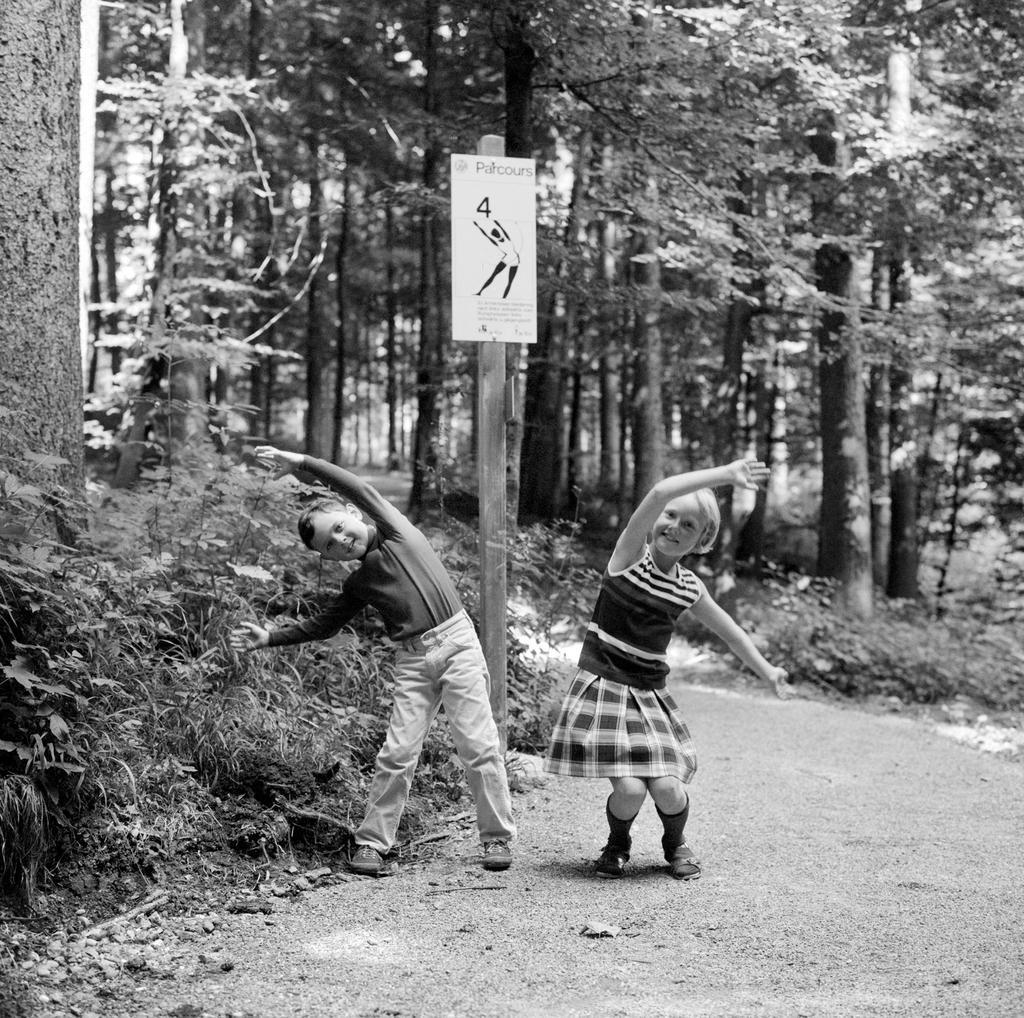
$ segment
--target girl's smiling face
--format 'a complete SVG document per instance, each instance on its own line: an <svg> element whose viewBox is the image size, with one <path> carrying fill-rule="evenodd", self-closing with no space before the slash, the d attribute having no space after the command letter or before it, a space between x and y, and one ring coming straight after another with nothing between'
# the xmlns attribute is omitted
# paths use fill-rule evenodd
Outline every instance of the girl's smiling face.
<svg viewBox="0 0 1024 1018"><path fill-rule="evenodd" d="M326 560L347 562L360 559L366 554L370 538L368 525L360 518L346 511L340 509L316 512L311 521L313 533L308 545Z"/></svg>
<svg viewBox="0 0 1024 1018"><path fill-rule="evenodd" d="M651 535L651 548L659 557L671 564L692 551L700 542L705 532L706 520L695 495L684 495L670 501L664 508L652 526Z"/></svg>

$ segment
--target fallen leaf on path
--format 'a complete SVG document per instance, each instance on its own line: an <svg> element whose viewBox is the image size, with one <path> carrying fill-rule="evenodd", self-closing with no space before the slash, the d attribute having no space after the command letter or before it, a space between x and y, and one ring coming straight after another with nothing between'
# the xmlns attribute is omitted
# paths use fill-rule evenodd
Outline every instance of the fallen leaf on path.
<svg viewBox="0 0 1024 1018"><path fill-rule="evenodd" d="M620 928L596 921L588 921L581 931L581 935L592 937L615 937L621 932Z"/></svg>

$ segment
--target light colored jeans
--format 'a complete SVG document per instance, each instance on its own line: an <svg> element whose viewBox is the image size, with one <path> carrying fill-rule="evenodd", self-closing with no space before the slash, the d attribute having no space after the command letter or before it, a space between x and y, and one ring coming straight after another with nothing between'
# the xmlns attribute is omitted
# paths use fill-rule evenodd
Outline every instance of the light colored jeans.
<svg viewBox="0 0 1024 1018"><path fill-rule="evenodd" d="M466 769L468 784L477 808L477 826L481 842L512 839L515 835L506 770L500 751L498 733L489 702L487 665L475 629L464 611L419 637L402 643L396 659L393 708L385 742L376 759L376 771L370 787L365 818L355 834L356 843L371 846L383 854L392 848L427 730L443 704L458 755Z"/></svg>

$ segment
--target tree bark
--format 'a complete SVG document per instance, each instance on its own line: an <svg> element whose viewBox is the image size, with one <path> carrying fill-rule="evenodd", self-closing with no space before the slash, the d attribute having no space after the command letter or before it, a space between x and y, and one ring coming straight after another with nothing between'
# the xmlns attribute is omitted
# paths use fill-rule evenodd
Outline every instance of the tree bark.
<svg viewBox="0 0 1024 1018"><path fill-rule="evenodd" d="M872 560L874 583L883 591L887 585L891 532L889 375L890 367L888 356L883 357L869 368L866 404L866 433L871 505ZM876 251L872 263L872 307L882 310L887 287L883 281L884 256Z"/></svg>
<svg viewBox="0 0 1024 1018"><path fill-rule="evenodd" d="M838 599L849 614L868 619L874 610L870 549L870 504L866 452L863 373L863 358L857 325L843 308L851 306L853 263L849 252L834 242L825 242L815 252L815 273L818 289L836 303L822 310L818 329L820 418L822 457L822 494L819 530L818 572L839 580ZM830 116L825 116L810 144L821 164L841 171L844 160L839 152L838 127ZM814 216L817 229L826 234L834 232L835 203L834 176L822 175L814 199Z"/></svg>
<svg viewBox="0 0 1024 1018"><path fill-rule="evenodd" d="M891 367L889 378L889 399L891 531L886 592L890 597L915 598L919 595L918 578L918 518L917 443L911 408L913 381L905 357ZM902 226L906 218L903 196L898 193L891 203L890 219L893 224L888 242L890 309L897 310L909 300L910 272L908 254L908 238ZM910 55L904 47L896 47L890 52L887 77L889 96L889 130L897 139L906 133L911 114L911 80Z"/></svg>
<svg viewBox="0 0 1024 1018"><path fill-rule="evenodd" d="M662 336L660 323L661 279L658 251L659 232L655 224L646 222L638 226L636 253L633 266L633 277L640 299L634 323L635 374L631 412L634 461L633 500L634 506L664 474L664 440L662 392L663 370ZM656 201L656 183L651 179L648 183L647 203L653 205Z"/></svg>
<svg viewBox="0 0 1024 1018"><path fill-rule="evenodd" d="M170 0L172 30L167 85L167 102L162 149L162 184L158 209L160 234L165 238L155 294L161 290L164 298L154 312L167 339L166 351L168 395L167 452L172 460L207 438L207 393L210 369L209 359L196 351L205 317L202 297L198 294L187 302L187 315L180 323L167 327L167 308L175 298L175 283L181 275L201 275L205 270L209 212L204 201L196 200L190 237L180 246L178 190L182 180L181 151L196 144L195 130L187 115L183 86L187 73L202 73L205 65L205 0ZM189 248L187 264L177 266L181 246Z"/></svg>
<svg viewBox="0 0 1024 1018"><path fill-rule="evenodd" d="M333 431L332 447L335 455L344 459L344 434L347 411L345 399L345 385L348 373L347 354L350 312L348 296L348 253L350 236L352 191L351 174L346 160L342 183L342 207L334 260L337 325L335 331L336 354L335 364Z"/></svg>
<svg viewBox="0 0 1024 1018"><path fill-rule="evenodd" d="M0 135L4 184L0 191L0 408L11 411L0 434L0 456L5 466L23 470L25 452L61 457L50 476L76 497L82 492L82 361L77 242L79 227L79 4L73 0L22 0L0 5ZM64 514L56 521L63 540L73 541L77 523Z"/></svg>
<svg viewBox="0 0 1024 1018"><path fill-rule="evenodd" d="M573 307L564 304L562 317L557 315L560 295L552 296L538 343L530 351L525 392L523 447L520 494L521 511L550 520L563 511L566 503L565 478L565 406L568 377L567 349L572 341L571 330L575 316ZM585 132L577 153L576 166L563 241L568 246L573 242L580 227L579 214L589 158L589 137ZM563 259L556 272L559 279L566 278L567 268Z"/></svg>
<svg viewBox="0 0 1024 1018"><path fill-rule="evenodd" d="M329 398L330 358L330 345L324 325L323 293L320 279L319 262L324 242L323 211L323 196L320 160L320 140L316 131L312 131L307 140L310 160L309 175L309 228L310 250L313 263L307 297L306 346L306 410L303 447L306 454L333 462L337 457L337 450L331 448L334 416Z"/></svg>
<svg viewBox="0 0 1024 1018"><path fill-rule="evenodd" d="M532 78L538 60L527 35L530 13L519 4L510 4L506 16L506 28L502 45L504 61L506 130L505 135L506 156L514 158L533 158L532 124ZM507 509L506 525L509 533L515 533L519 513L521 457L524 429L523 403L520 378L522 354L519 344L510 343L506 350L506 379L514 391L513 410L506 425L506 447L507 473L506 477Z"/></svg>
<svg viewBox="0 0 1024 1018"><path fill-rule="evenodd" d="M427 499L428 478L434 475L437 464L439 401L442 385L445 338L440 327L439 294L436 289L439 234L435 212L424 207L420 215L420 271L418 305L420 332L416 376L416 395L417 413L413 449L412 480L408 508L414 518L421 512ZM440 13L438 0L426 0L424 16L424 68L423 93L424 111L428 120L421 178L426 191L431 194L437 189L441 148L434 123L439 110L437 31Z"/></svg>
<svg viewBox="0 0 1024 1018"><path fill-rule="evenodd" d="M397 282L394 219L391 202L385 203L386 286L386 373L385 398L387 409L387 470L401 469L401 452L399 408L397 319L398 315Z"/></svg>

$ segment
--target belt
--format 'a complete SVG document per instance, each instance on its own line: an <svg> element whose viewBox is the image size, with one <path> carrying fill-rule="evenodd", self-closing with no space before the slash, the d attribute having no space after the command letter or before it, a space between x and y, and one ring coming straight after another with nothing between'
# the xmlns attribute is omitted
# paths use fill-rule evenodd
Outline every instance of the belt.
<svg viewBox="0 0 1024 1018"><path fill-rule="evenodd" d="M418 636L402 641L403 648L412 651L425 651L439 644L450 631L458 627L465 622L470 622L468 614L464 609L444 622Z"/></svg>

